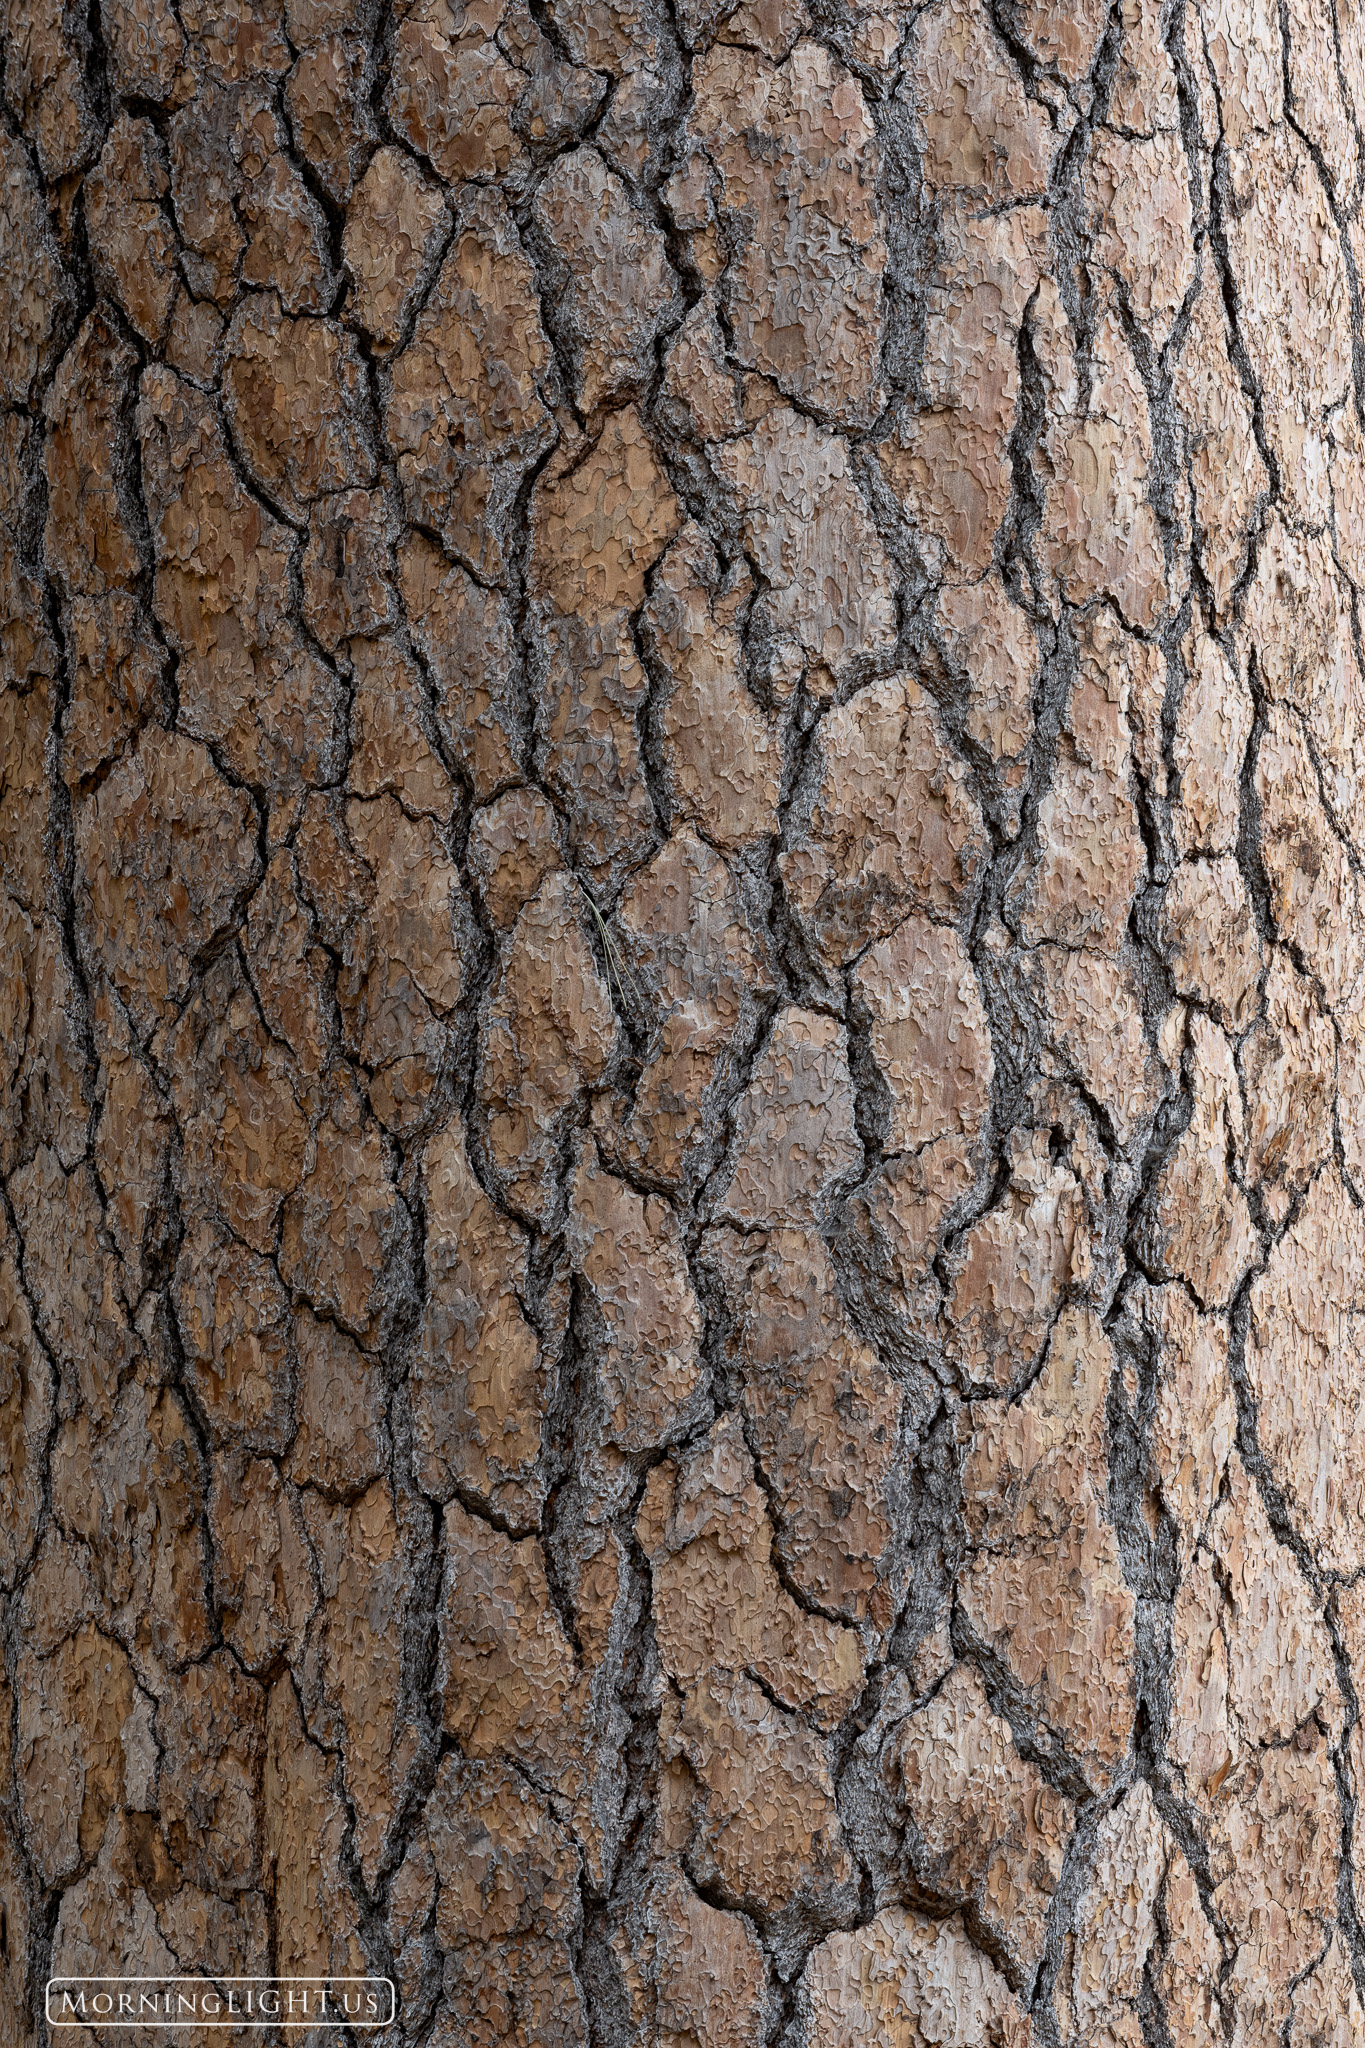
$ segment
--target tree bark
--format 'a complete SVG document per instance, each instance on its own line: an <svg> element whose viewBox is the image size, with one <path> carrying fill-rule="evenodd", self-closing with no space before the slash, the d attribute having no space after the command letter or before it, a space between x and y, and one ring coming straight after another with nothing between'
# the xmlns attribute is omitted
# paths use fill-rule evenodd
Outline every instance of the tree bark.
<svg viewBox="0 0 1365 2048"><path fill-rule="evenodd" d="M45 2039L51 1977L390 1978L404 2043L515 2048L1125 2048L1365 2039L1357 1829L1365 1620L1365 726L1357 592L1365 587L1365 349L1360 296L1365 20L1334 0L738 0L99 0L6 0L0 166L3 621L0 895L0 2048Z"/></svg>

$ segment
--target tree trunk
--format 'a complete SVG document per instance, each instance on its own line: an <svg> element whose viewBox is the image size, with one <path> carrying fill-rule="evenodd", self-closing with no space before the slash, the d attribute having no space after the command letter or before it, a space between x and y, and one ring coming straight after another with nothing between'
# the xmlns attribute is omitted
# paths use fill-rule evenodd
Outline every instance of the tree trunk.
<svg viewBox="0 0 1365 2048"><path fill-rule="evenodd" d="M2 2048L47 2037L50 1977L390 1978L404 2043L515 2048L1148 2048L1365 2039L1356 1835L1365 1645L1365 724L1356 591L1365 589L1364 20L1341 0L966 0L878 11L876 0L233 0L6 0L0 193L4 677L0 705L0 1471Z"/></svg>

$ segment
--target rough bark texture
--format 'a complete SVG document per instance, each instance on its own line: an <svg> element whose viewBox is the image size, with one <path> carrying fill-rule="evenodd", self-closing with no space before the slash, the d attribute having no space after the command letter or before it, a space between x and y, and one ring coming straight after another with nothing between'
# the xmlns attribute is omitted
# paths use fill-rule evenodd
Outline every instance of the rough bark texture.
<svg viewBox="0 0 1365 2048"><path fill-rule="evenodd" d="M520 0L5 0L0 158L0 1616L0 2042L33 2041L49 1972L387 1972L405 2040L445 2048L1316 2047L1365 2039L1365 1722L1365 711L1359 615L1365 584L1365 18L1344 0Z"/></svg>

